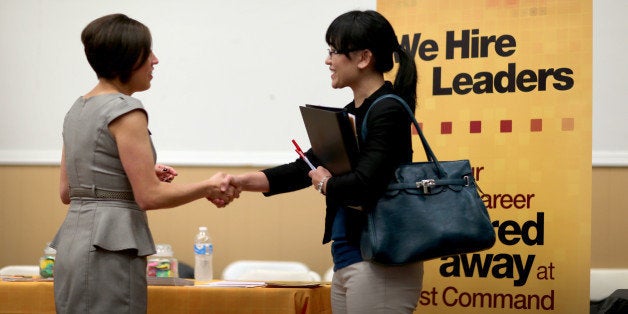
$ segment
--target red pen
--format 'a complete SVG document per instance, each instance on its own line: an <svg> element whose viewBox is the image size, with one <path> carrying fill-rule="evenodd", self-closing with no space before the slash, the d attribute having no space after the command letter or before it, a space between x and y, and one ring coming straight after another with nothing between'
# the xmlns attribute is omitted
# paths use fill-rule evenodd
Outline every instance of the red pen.
<svg viewBox="0 0 628 314"><path fill-rule="evenodd" d="M300 157L307 163L311 170L315 170L316 169L311 163L308 158L307 158L303 152L300 147L294 139L292 139L292 142L296 148L295 150Z"/></svg>

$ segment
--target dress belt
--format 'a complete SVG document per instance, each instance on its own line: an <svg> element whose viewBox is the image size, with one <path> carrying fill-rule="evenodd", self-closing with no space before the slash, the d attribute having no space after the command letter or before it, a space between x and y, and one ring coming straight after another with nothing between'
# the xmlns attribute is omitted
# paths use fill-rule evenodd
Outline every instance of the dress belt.
<svg viewBox="0 0 628 314"><path fill-rule="evenodd" d="M133 192L129 191L111 191L99 189L94 187L95 188L70 188L69 193L70 198L77 197L83 197L103 199L112 199L123 200L134 201L134 197Z"/></svg>

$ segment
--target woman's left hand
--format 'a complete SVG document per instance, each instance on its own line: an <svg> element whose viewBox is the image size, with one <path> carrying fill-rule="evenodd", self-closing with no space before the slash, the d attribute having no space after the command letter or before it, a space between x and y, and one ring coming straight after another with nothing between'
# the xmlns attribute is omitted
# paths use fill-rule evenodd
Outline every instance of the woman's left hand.
<svg viewBox="0 0 628 314"><path fill-rule="evenodd" d="M326 193L326 184L325 184L328 179L332 177L331 173L325 168L321 166L320 166L315 169L316 170L311 170L308 174L308 175L312 180L312 184L313 188L320 192L324 194ZM323 185L319 191L319 185L323 180Z"/></svg>
<svg viewBox="0 0 628 314"><path fill-rule="evenodd" d="M159 180L165 182L172 182L173 179L174 181L174 177L178 175L177 171L174 168L160 164L156 164L155 167L155 172Z"/></svg>

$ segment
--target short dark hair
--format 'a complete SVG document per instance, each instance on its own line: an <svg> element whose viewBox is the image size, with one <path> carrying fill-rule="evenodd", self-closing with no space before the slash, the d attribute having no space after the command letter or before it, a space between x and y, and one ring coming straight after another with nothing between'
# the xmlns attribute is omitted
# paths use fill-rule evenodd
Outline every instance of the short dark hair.
<svg viewBox="0 0 628 314"><path fill-rule="evenodd" d="M143 24L122 14L112 14L98 18L87 25L81 33L81 39L88 62L99 78L114 79L118 78L123 83L128 82L133 71L142 65L148 58L151 52L152 41L150 30Z"/></svg>

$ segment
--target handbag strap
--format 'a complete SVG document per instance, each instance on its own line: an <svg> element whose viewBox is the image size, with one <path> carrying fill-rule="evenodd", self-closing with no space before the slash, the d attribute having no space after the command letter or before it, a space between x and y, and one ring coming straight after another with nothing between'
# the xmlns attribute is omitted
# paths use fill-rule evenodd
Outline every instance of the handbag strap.
<svg viewBox="0 0 628 314"><path fill-rule="evenodd" d="M392 98L396 100L404 107L416 129L418 133L427 158L427 160L434 163L438 172L440 178L446 177L447 175L444 169L440 164L437 159L434 153L428 143L422 131L420 126L413 113L409 106L404 99L394 94L387 94L379 97L375 100L365 115L363 122L362 121L361 136L362 140L366 140L367 130L367 119L370 112L377 103L381 100L387 98Z"/></svg>

